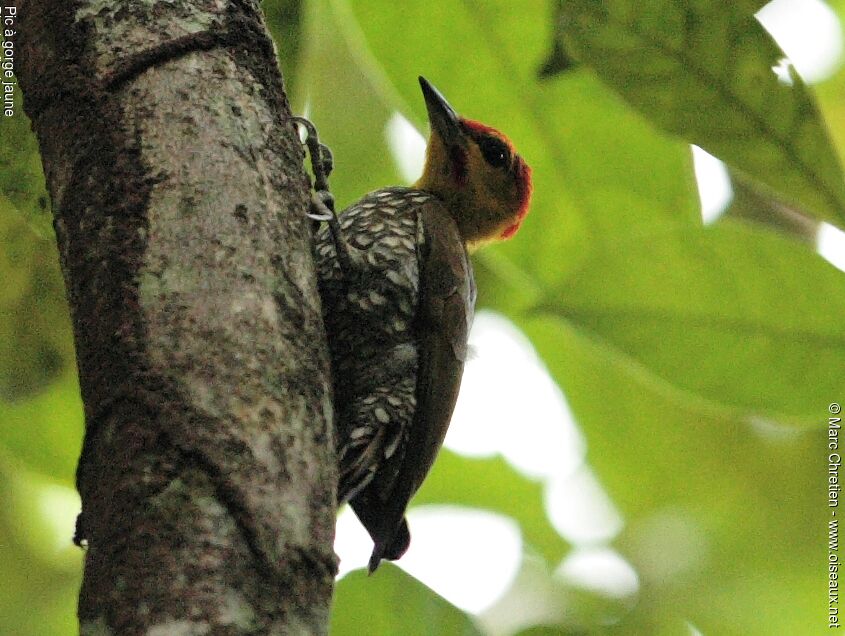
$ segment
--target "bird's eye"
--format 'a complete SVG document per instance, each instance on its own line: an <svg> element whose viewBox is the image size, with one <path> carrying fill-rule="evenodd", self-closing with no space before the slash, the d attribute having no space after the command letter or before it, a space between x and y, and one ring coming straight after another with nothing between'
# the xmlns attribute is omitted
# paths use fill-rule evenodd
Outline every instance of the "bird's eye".
<svg viewBox="0 0 845 636"><path fill-rule="evenodd" d="M495 167L503 167L509 165L510 161L510 151L508 147L504 142L497 138L492 136L488 136L479 140L478 144L483 156L489 165Z"/></svg>

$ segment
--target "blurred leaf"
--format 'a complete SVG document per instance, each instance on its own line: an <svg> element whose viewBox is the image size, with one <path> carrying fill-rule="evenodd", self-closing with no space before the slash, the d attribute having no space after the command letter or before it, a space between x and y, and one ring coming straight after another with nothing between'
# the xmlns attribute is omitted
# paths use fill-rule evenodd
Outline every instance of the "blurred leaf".
<svg viewBox="0 0 845 636"><path fill-rule="evenodd" d="M564 5L566 0L554 0L550 3L554 9L552 19L554 34L552 49L548 59L539 71L539 77L546 78L568 71L579 63L568 55L562 43L563 29L568 18ZM768 4L770 0L738 0L732 4L736 12L752 15Z"/></svg>
<svg viewBox="0 0 845 636"><path fill-rule="evenodd" d="M11 403L0 401L0 452L4 451L17 462L21 462L27 469L55 479L69 486L73 486L76 465L81 448L84 422L80 391L74 366L62 376L61 381L52 384L50 388L29 399Z"/></svg>
<svg viewBox="0 0 845 636"><path fill-rule="evenodd" d="M565 16L563 9L563 0L556 0L549 3L552 8L551 22L553 35L552 40L551 51L548 57L538 71L538 77L542 79L546 79L575 68L579 63L570 57L564 48L561 39L561 33Z"/></svg>
<svg viewBox="0 0 845 636"><path fill-rule="evenodd" d="M554 38L550 54L538 71L538 75L542 80L567 71L573 69L577 66L577 62L570 58L565 51L558 38Z"/></svg>
<svg viewBox="0 0 845 636"><path fill-rule="evenodd" d="M631 597L613 597L572 585L546 563L530 555L526 555L512 588L479 616L479 621L493 633L520 634L563 634L567 635L596 633L595 626L613 624L628 614L635 599Z"/></svg>
<svg viewBox="0 0 845 636"><path fill-rule="evenodd" d="M565 589L559 580L554 577L552 567L544 560L530 554L526 553L510 589L491 606L484 610L479 617L479 622L491 633L512 634L533 625L553 625L558 629L565 623L569 629L574 626L567 620L568 603Z"/></svg>
<svg viewBox="0 0 845 636"><path fill-rule="evenodd" d="M733 439L737 424L702 401L696 403L688 399L688 395L647 370L577 325L563 319L547 316L528 320L523 326L555 378L566 390L566 397L588 439L588 458L624 518L677 502L679 493L675 475L684 475L683 501L697 497L706 499L712 491L724 492L720 487L732 482L733 477L721 471L726 453L734 454L733 446L724 447L723 438Z"/></svg>
<svg viewBox="0 0 845 636"><path fill-rule="evenodd" d="M527 478L518 473L501 457L489 459L469 459L443 449L439 455L432 471L412 503L418 505L429 503L449 503L484 509L508 515L519 523L525 542L551 563L559 561L566 549L567 545L550 523L545 513L542 484Z"/></svg>
<svg viewBox="0 0 845 636"><path fill-rule="evenodd" d="M331 636L358 636L362 634L369 636L438 636L442 635L469 636L480 634L471 618L427 587L392 564L384 563L374 575L368 577L365 571L361 570L350 573L337 584L334 601L330 631Z"/></svg>
<svg viewBox="0 0 845 636"><path fill-rule="evenodd" d="M3 591L0 595L0 633L12 635L70 635L78 633L76 605L81 576L82 552L75 548L68 552L62 551L53 565L33 555L27 542L20 539L32 533L39 537L43 522L34 515L31 506L22 508L17 505L9 505L22 493L14 491L23 483L24 489L29 486L24 475L11 475L0 465L0 501L5 502L0 515L0 578L3 582ZM69 567L71 561L76 561L76 567Z"/></svg>
<svg viewBox="0 0 845 636"><path fill-rule="evenodd" d="M518 632L517 636L570 636L573 632L567 628L560 626L537 626Z"/></svg>
<svg viewBox="0 0 845 636"><path fill-rule="evenodd" d="M301 28L303 8L303 0L265 0L261 6L266 19L267 25L276 46L278 58L285 84L286 91L290 94L298 78L296 76L302 40L302 32Z"/></svg>
<svg viewBox="0 0 845 636"><path fill-rule="evenodd" d="M0 127L0 192L12 205L14 210L24 218L35 233L42 238L53 240L54 236L49 199L46 189L37 141L29 120L24 114L19 89L15 95L15 115L11 117L3 117ZM0 214L7 214L4 209Z"/></svg>
<svg viewBox="0 0 845 636"><path fill-rule="evenodd" d="M754 635L806 633L806 626L817 619L817 559L825 539L825 490L817 487L819 471L801 469L824 461L824 431L803 432L762 422L749 426L693 400L667 382L642 369L567 321L548 317L531 320L526 329L558 382L565 386L567 399L588 439L588 459L625 519L625 528L613 546L635 567L641 582L637 607L611 632L621 634L674 634L672 627L691 621L705 633ZM817 404L817 422L826 419L826 403Z"/></svg>
<svg viewBox="0 0 845 636"><path fill-rule="evenodd" d="M367 57L354 30L344 27L348 17L333 6L332 0L314 0L306 4L303 28L305 45L301 55L300 82L296 83L293 101L295 111L307 113L318 129L321 141L331 147L336 165L330 179L330 184L340 209L378 188L402 183L395 163L387 147L385 128L393 110L390 95L368 69L372 62Z"/></svg>
<svg viewBox="0 0 845 636"><path fill-rule="evenodd" d="M75 576L79 574L84 554L72 541L76 519L80 509L80 499L75 489L20 467L14 459L0 456L0 469L7 480L3 487L6 491L4 495L5 511L11 542L20 549L27 552L42 565Z"/></svg>
<svg viewBox="0 0 845 636"><path fill-rule="evenodd" d="M633 365L658 376L660 380L742 413L757 413L794 423L819 423L818 406L827 403L845 387L845 339L842 334L845 298L841 293L845 277L815 253L770 233L723 223L718 227L669 233L615 246L610 254L598 254L549 298L545 309L562 317Z"/></svg>
<svg viewBox="0 0 845 636"><path fill-rule="evenodd" d="M813 87L818 98L819 105L828 123L830 136L838 150L840 160L845 154L845 106L845 66L840 57L840 63L838 69L832 77ZM845 19L845 0L831 0L825 4L836 11L839 21L838 27L841 33Z"/></svg>
<svg viewBox="0 0 845 636"><path fill-rule="evenodd" d="M793 207L774 197L770 191L764 192L755 187L754 182L733 173L732 178L733 199L724 213L724 218L759 224L814 247L815 245L819 222Z"/></svg>
<svg viewBox="0 0 845 636"><path fill-rule="evenodd" d="M74 350L68 309L64 294L64 286L59 267L55 243L39 237L32 233L24 219L13 212L5 200L0 199L0 279L3 283L0 287L0 399L9 401L29 397L43 389L60 376L63 370L74 365Z"/></svg>
<svg viewBox="0 0 845 636"><path fill-rule="evenodd" d="M785 56L771 37L743 6L729 3L691 2L680 3L615 1L598 3L587 0L564 2L564 42L569 53L590 64L607 83L660 126L704 148L824 220L845 227L845 185L841 169L810 91L791 67L787 80L777 78L774 70Z"/></svg>

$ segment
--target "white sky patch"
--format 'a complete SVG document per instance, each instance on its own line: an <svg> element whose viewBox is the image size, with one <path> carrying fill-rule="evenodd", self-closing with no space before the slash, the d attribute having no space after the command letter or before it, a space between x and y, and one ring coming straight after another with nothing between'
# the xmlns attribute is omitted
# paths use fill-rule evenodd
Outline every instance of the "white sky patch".
<svg viewBox="0 0 845 636"><path fill-rule="evenodd" d="M521 564L522 552L522 540L518 524L508 517L485 511L457 506L434 505L415 508L407 512L412 539L409 550L396 564L452 603L467 612L478 613L495 603L512 584ZM354 569L366 568L373 546L371 539L348 505L339 515L334 548L340 560L338 580Z"/></svg>
<svg viewBox="0 0 845 636"><path fill-rule="evenodd" d="M408 183L415 182L422 174L425 158L426 141L416 128L403 116L398 112L394 112L385 126L385 136L395 163L404 181Z"/></svg>
<svg viewBox="0 0 845 636"><path fill-rule="evenodd" d="M366 567L374 545L369 535L357 518L351 508L347 504L338 516L334 546L334 550L340 560L337 578L341 578L351 571Z"/></svg>
<svg viewBox="0 0 845 636"><path fill-rule="evenodd" d="M568 475L583 462L585 443L561 392L540 360L530 342L510 321L495 312L483 311L476 316L469 338L472 352L466 366L454 416L445 440L445 447L460 454L479 457L501 453L516 469L533 478Z"/></svg>
<svg viewBox="0 0 845 636"><path fill-rule="evenodd" d="M311 114L311 105L310 96L308 96L305 101L302 114L300 116L306 119L309 119ZM302 126L297 125L297 128L301 142L304 143L307 137L307 133L306 129Z"/></svg>
<svg viewBox="0 0 845 636"><path fill-rule="evenodd" d="M38 486L36 493L36 505L41 517L41 521L48 530L51 543L50 548L56 553L72 547L71 538L74 534L76 518L81 508L81 503L78 493L72 488L56 484Z"/></svg>
<svg viewBox="0 0 845 636"><path fill-rule="evenodd" d="M703 633L696 626L689 622L687 622L687 626L689 630L689 636L704 636Z"/></svg>
<svg viewBox="0 0 845 636"><path fill-rule="evenodd" d="M479 613L497 601L512 584L521 563L522 541L518 524L507 517L486 511L452 506L424 506L409 511L408 518L412 536L411 548L396 564L464 611Z"/></svg>
<svg viewBox="0 0 845 636"><path fill-rule="evenodd" d="M622 598L632 595L639 590L639 578L633 567L613 549L604 547L595 548L577 548L564 559L556 573L564 582L572 586L600 594L607 597Z"/></svg>
<svg viewBox="0 0 845 636"><path fill-rule="evenodd" d="M664 509L632 524L626 534L629 547L628 553L633 556L642 579L657 585L672 585L674 579L681 574L697 569L707 557L708 549L707 537L703 530L686 510Z"/></svg>
<svg viewBox="0 0 845 636"><path fill-rule="evenodd" d="M790 86L794 85L792 70L794 67L788 58L781 58L776 65L772 66L772 70L777 77L779 82L785 85Z"/></svg>
<svg viewBox="0 0 845 636"><path fill-rule="evenodd" d="M842 62L843 44L842 27L836 14L829 6L820 0L774 0L757 12L756 17L777 42L789 58L800 75L809 83L819 82L833 75Z"/></svg>
<svg viewBox="0 0 845 636"><path fill-rule="evenodd" d="M762 438L771 443L788 443L803 435L804 431L797 427L779 422L779 421L757 416L751 416L747 420L752 430Z"/></svg>
<svg viewBox="0 0 845 636"><path fill-rule="evenodd" d="M572 475L549 481L545 491L546 507L551 523L562 536L575 545L594 545L612 540L622 530L624 520L590 469L585 464Z"/></svg>
<svg viewBox="0 0 845 636"><path fill-rule="evenodd" d="M705 224L710 224L722 215L730 203L733 197L733 191L728 171L724 163L697 146L692 145L695 174L698 185L702 217Z"/></svg>
<svg viewBox="0 0 845 636"><path fill-rule="evenodd" d="M833 265L839 269L845 271L845 233L831 225L826 223L822 223L817 236L817 249L820 255Z"/></svg>

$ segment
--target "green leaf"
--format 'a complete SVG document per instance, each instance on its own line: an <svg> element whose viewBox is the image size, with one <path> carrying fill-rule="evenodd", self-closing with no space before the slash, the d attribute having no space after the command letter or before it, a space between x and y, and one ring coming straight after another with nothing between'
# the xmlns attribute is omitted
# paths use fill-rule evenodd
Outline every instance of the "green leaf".
<svg viewBox="0 0 845 636"><path fill-rule="evenodd" d="M817 409L841 393L845 374L845 297L841 293L844 275L810 250L772 234L727 223L701 230L675 232L615 245L609 254L599 253L550 297L544 308L564 319L611 351L670 385L742 413L760 414L795 423L819 422Z"/></svg>
<svg viewBox="0 0 845 636"><path fill-rule="evenodd" d="M819 218L845 227L845 188L841 168L812 95L799 76L791 68L787 80L779 79L773 70L784 58L783 52L747 9L734 4L699 1L666 3L653 0L644 3L621 0L599 3L588 0L564 2L563 39L569 53L592 66L603 80L658 125L702 147Z"/></svg>
<svg viewBox="0 0 845 636"><path fill-rule="evenodd" d="M0 241L3 245L0 255L0 363L0 400L19 400L35 394L60 377L64 369L73 366L75 360L70 320L55 242L37 236L23 217L15 213L6 200L0 197Z"/></svg>
<svg viewBox="0 0 845 636"><path fill-rule="evenodd" d="M297 80L296 73L298 66L298 59L302 43L302 26L303 0L265 0L261 6L270 32L276 45L277 55L284 79L286 91L290 92Z"/></svg>
<svg viewBox="0 0 845 636"><path fill-rule="evenodd" d="M445 634L459 636L474 636L480 634L471 618L427 587L392 564L385 563L370 577L362 570L350 573L337 584L331 621L330 634L334 636L357 636L364 634L371 636L439 636Z"/></svg>
<svg viewBox="0 0 845 636"><path fill-rule="evenodd" d="M519 523L525 542L552 564L557 563L566 551L567 545L550 523L544 509L542 484L527 478L518 473L503 458L479 459L466 458L445 450L440 453L431 473L426 480L417 496L412 501L413 506L429 503L449 503L484 509L509 516Z"/></svg>
<svg viewBox="0 0 845 636"><path fill-rule="evenodd" d="M567 636L572 633L568 628L561 626L537 626L518 632L517 636Z"/></svg>
<svg viewBox="0 0 845 636"><path fill-rule="evenodd" d="M46 189L37 141L28 117L24 114L18 89L15 96L15 115L11 117L3 117L0 127L0 192L20 215L27 221L31 229L40 237L53 240L54 236L49 198Z"/></svg>
<svg viewBox="0 0 845 636"><path fill-rule="evenodd" d="M735 174L731 174L733 198L721 218L736 220L762 225L813 247L815 246L820 222L805 215L799 210L772 196L770 191L762 192L754 186L755 182L743 178Z"/></svg>
<svg viewBox="0 0 845 636"><path fill-rule="evenodd" d="M368 72L371 62L354 30L346 28L347 16L329 0L313 0L305 5L303 30L304 36L298 80L293 97L294 111L307 114L318 129L321 141L331 147L335 168L330 177L330 185L340 210L372 190L402 183L396 163L391 157L386 141L385 129L392 112L391 97L378 76Z"/></svg>
<svg viewBox="0 0 845 636"><path fill-rule="evenodd" d="M707 498L707 493L726 485L735 477L720 472L723 436L730 436L735 423L725 417L724 412L701 401L691 400L688 395L575 323L551 316L543 316L524 321L524 327L554 377L565 389L567 399L587 437L589 463L595 467L602 484L626 518L646 510L679 503L696 496ZM676 475L684 475L684 489L679 491ZM631 484L631 477L636 475L636 485Z"/></svg>
<svg viewBox="0 0 845 636"><path fill-rule="evenodd" d="M81 450L84 418L75 366L69 369L58 382L51 384L48 389L29 399L9 403L0 400L0 451L16 462L22 462L28 469L53 478L69 486L73 486L76 464Z"/></svg>

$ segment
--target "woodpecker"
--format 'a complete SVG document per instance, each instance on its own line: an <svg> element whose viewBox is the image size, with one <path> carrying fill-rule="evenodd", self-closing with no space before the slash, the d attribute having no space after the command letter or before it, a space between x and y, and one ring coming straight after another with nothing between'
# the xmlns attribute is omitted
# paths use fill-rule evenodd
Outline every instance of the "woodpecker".
<svg viewBox="0 0 845 636"><path fill-rule="evenodd" d="M407 505L424 480L442 444L455 405L466 356L476 294L469 252L486 243L514 236L528 211L532 191L531 170L502 133L478 122L459 117L435 86L420 76L419 80L428 113L430 132L423 175L412 187L390 187L369 193L316 232L315 247L323 311L333 367L336 439L339 467L338 503L348 502L375 542L368 569L372 574L382 559L397 560L409 547L410 535L404 515Z"/></svg>

